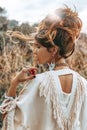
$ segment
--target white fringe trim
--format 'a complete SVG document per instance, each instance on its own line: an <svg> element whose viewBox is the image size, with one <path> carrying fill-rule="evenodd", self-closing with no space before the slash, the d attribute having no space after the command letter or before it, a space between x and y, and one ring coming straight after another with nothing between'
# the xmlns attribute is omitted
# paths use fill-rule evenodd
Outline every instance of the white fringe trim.
<svg viewBox="0 0 87 130"><path fill-rule="evenodd" d="M77 81L78 80L75 94L72 107L71 108L69 115L69 116L68 120L64 115L64 112L62 111L61 106L59 102L59 96L56 89L56 85L54 79L51 77L53 76L48 73L45 73L45 77L44 77L42 82L41 83L39 87L40 91L40 96L44 96L45 98L46 103L48 103L49 105L50 101L52 105L53 117L55 120L57 124L58 130L69 130L67 129L71 130L75 128L75 123L79 123L77 122L78 120L77 121L78 117L78 110L80 110L82 103L84 99L85 88L79 75L76 77L78 77Z"/></svg>

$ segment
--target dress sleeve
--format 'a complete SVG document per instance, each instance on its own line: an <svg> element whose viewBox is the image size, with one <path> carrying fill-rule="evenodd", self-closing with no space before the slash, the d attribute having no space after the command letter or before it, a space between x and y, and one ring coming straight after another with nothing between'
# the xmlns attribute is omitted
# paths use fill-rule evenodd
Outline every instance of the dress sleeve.
<svg viewBox="0 0 87 130"><path fill-rule="evenodd" d="M0 112L3 114L7 113L6 114L6 115L3 121L3 123L2 130L22 130L22 129L24 130L25 124L24 124L18 122L24 121L23 123L27 122L26 121L26 119L29 118L28 115L29 110L30 108L30 112L30 114L32 110L30 105L34 103L34 98L35 100L38 90L38 88L39 82L37 78L35 79L34 79L30 81L27 83L26 84L21 92L18 97L14 99L10 97L7 97L3 102L0 107ZM16 127L18 124L19 123L19 126L21 127L16 128ZM26 118L24 117L28 117ZM26 115L25 114L26 112ZM17 120L18 119L20 120Z"/></svg>
<svg viewBox="0 0 87 130"><path fill-rule="evenodd" d="M84 79L85 86L85 90L84 101L83 101L80 115L80 124L81 130L87 130L87 81L85 80Z"/></svg>

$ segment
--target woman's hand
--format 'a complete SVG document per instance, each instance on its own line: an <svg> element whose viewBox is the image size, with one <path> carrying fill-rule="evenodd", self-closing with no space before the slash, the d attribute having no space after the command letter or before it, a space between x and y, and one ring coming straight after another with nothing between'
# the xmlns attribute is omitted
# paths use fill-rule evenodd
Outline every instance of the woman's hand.
<svg viewBox="0 0 87 130"><path fill-rule="evenodd" d="M11 85L9 89L8 88L7 96L10 96L15 97L16 95L16 90L19 83L27 81L32 79L36 77L35 76L37 72L37 68L33 67L35 68L25 68L20 71L14 78L11 83Z"/></svg>
<svg viewBox="0 0 87 130"><path fill-rule="evenodd" d="M37 72L37 68L33 67L35 68L23 68L16 76L12 81L12 82L16 82L18 85L18 83L27 81L32 79L36 77L35 76Z"/></svg>

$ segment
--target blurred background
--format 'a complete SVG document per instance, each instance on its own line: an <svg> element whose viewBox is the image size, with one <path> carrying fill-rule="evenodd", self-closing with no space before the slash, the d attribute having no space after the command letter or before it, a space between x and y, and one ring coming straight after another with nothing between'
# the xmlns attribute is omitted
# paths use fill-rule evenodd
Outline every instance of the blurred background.
<svg viewBox="0 0 87 130"><path fill-rule="evenodd" d="M85 0L73 0L73 3L69 0L62 0L62 2L59 1L61 0L54 0L56 1L50 0L51 1L41 0L31 0L33 1L25 0L17 0L13 1L9 0L0 0L0 105L3 99L3 95L10 85L10 83L12 79L16 74L16 72L20 71L24 66L31 66L34 64L33 61L33 57L32 53L33 49L33 45L34 41L29 38L34 37L38 24L42 18L44 18L47 13L49 13L59 7L63 6L63 4L65 4L69 6L74 10L75 10L75 8L83 22L83 27L79 38L76 42L76 46L75 51L72 56L67 59L66 60L72 69L73 69L80 73L83 77L87 79L87 1ZM47 69L45 65L39 67L39 72L42 72ZM17 92L18 92L22 89L22 85L20 84L18 89ZM1 115L0 113L0 127L2 126L2 122Z"/></svg>

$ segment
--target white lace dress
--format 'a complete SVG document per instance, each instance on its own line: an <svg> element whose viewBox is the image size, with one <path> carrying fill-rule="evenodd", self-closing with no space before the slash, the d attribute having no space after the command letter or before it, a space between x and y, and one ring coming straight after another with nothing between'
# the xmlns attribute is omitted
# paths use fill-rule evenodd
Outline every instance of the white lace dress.
<svg viewBox="0 0 87 130"><path fill-rule="evenodd" d="M8 113L4 120L2 130L87 130L87 81L74 71L70 69L61 69L63 70L52 71L54 70L40 74L37 75L36 78L28 82L19 96L19 97L14 100L12 100L10 106L9 104L10 112L8 109L7 113ZM72 86L71 93L67 94L62 91L60 81L58 77L60 75L65 75L68 74L72 74L73 76Z"/></svg>

